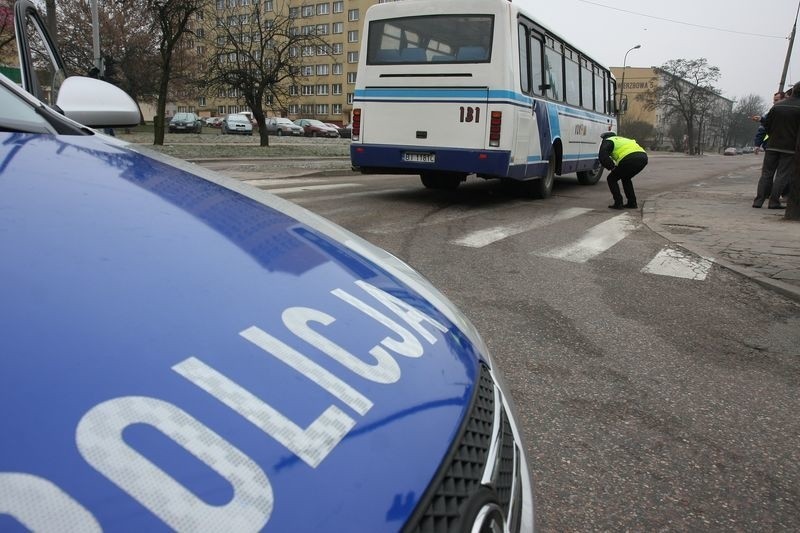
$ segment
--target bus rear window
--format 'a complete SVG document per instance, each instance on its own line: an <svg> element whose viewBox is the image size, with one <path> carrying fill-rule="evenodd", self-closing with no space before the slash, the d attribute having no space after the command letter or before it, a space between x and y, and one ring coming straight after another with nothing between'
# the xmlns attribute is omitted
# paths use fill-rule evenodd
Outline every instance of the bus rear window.
<svg viewBox="0 0 800 533"><path fill-rule="evenodd" d="M442 63L471 63L490 62L494 17L490 15L434 15L430 16L408 17L373 21L369 24L368 37L367 64L372 65Z"/></svg>

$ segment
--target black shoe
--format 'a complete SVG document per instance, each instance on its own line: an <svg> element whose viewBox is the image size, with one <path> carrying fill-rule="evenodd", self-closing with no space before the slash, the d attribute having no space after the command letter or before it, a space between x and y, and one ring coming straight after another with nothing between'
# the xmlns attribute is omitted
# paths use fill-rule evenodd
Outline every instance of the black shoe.
<svg viewBox="0 0 800 533"><path fill-rule="evenodd" d="M772 204L768 206L768 209L786 209L786 206L781 204Z"/></svg>
<svg viewBox="0 0 800 533"><path fill-rule="evenodd" d="M624 206L620 202L620 204L615 203L615 204L607 206L609 207L607 208L618 210L622 210Z"/></svg>
<svg viewBox="0 0 800 533"><path fill-rule="evenodd" d="M627 202L629 203L624 204L624 208L633 209L637 209L638 207L637 203L633 202L635 203Z"/></svg>
<svg viewBox="0 0 800 533"><path fill-rule="evenodd" d="M763 204L763 201L754 201L754 202L752 206L754 208L761 208Z"/></svg>

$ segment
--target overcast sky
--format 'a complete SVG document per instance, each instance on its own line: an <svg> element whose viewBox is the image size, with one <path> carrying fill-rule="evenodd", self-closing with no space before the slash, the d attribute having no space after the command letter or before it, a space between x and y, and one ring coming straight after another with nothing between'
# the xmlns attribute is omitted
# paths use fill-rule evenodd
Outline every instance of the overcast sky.
<svg viewBox="0 0 800 533"><path fill-rule="evenodd" d="M720 69L721 77L717 84L726 98L735 99L751 94L757 94L770 104L780 81L792 29L800 0L671 0L667 2L632 0L512 0L532 13L534 18L606 66L622 66L626 51L639 43L642 47L627 54L628 67L662 66L667 60L707 58L709 64ZM800 34L795 40L786 80L787 87L800 79Z"/></svg>

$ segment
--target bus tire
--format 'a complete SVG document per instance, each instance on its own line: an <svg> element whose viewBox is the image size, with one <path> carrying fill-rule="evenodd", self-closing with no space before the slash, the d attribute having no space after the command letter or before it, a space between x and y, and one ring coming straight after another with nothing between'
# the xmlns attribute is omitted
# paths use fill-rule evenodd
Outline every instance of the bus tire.
<svg viewBox="0 0 800 533"><path fill-rule="evenodd" d="M577 172L578 181L580 185L595 185L599 181L602 176L603 172L603 168L599 162L595 162L595 165L592 170L585 171L581 171Z"/></svg>
<svg viewBox="0 0 800 533"><path fill-rule="evenodd" d="M420 175L421 181L424 187L429 189L450 190L455 190L465 178L464 174L439 172L431 172L429 173L423 173Z"/></svg>
<svg viewBox="0 0 800 533"><path fill-rule="evenodd" d="M555 178L555 158L552 154L549 160L546 176L524 182L524 185L527 195L539 199L544 199L548 198L552 195L552 191Z"/></svg>

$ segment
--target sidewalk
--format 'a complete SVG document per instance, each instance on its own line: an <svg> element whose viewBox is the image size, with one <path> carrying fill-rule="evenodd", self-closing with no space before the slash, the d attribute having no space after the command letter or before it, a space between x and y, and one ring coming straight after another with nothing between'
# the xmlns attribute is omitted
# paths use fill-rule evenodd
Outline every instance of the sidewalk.
<svg viewBox="0 0 800 533"><path fill-rule="evenodd" d="M643 206L643 221L649 228L676 244L697 255L707 258L724 267L748 277L758 283L800 302L800 221L790 221L783 218L785 210L770 210L765 207L758 209L751 208L756 186L752 178L728 177L704 181L689 191L669 192L646 199Z"/></svg>

